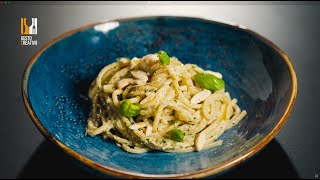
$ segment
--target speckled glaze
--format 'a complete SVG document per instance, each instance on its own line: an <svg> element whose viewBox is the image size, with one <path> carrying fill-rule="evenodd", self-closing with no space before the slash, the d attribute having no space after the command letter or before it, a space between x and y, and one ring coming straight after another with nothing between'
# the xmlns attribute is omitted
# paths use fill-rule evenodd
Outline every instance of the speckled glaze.
<svg viewBox="0 0 320 180"><path fill-rule="evenodd" d="M264 147L278 132L288 117L293 106L297 91L297 84L294 70L287 56L271 42L252 31L234 26L202 19L182 17L146 17L111 21L104 24L113 28L107 32L95 31L94 24L69 32L57 38L44 47L32 58L25 71L22 89L26 107L33 121L43 134L64 150L68 154L88 166L103 173L119 176L132 177L164 177L168 178L203 177L216 174L224 171L247 159ZM124 151L111 142L104 140L99 136L93 137L85 136L86 121L89 114L91 106L87 96L90 83L94 80L100 70L106 65L114 62L116 58L121 56L134 57L140 57L146 54L157 52L159 50L165 50L169 55L178 57L183 63L195 63L203 68L221 72L226 83L226 91L230 92L231 96L238 99L238 103L241 108L247 110L248 114L242 122L226 132L219 138L225 141L222 146L205 150L200 152L180 153L149 152L142 154L132 154Z"/></svg>

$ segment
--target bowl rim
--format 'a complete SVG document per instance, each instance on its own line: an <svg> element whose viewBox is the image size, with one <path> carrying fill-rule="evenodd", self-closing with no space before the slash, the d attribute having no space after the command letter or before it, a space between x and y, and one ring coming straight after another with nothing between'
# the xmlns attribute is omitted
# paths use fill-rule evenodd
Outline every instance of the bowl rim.
<svg viewBox="0 0 320 180"><path fill-rule="evenodd" d="M98 170L107 174L119 177L136 178L200 178L213 175L222 172L235 166L253 156L270 142L280 130L288 118L293 109L297 94L297 79L295 71L290 59L281 49L268 39L244 26L229 22L225 22L219 19L190 16L162 15L158 15L154 16L140 16L107 20L96 22L70 30L62 34L51 40L39 49L33 57L29 61L24 71L21 85L24 104L27 111L31 119L41 133L48 139L60 148L67 154L72 157L94 169ZM210 23L214 23L227 26L228 27L243 31L252 35L264 42L276 51L282 58L288 67L291 75L292 86L289 103L288 103L285 111L277 124L266 137L265 137L258 143L241 155L239 155L223 163L204 169L190 172L175 174L149 174L125 171L102 165L76 152L55 138L42 124L33 110L29 99L29 95L27 89L29 75L33 65L41 54L48 48L57 42L77 32L91 28L96 25L112 22L123 22L135 20L150 19L152 18L169 18L184 19L200 21L204 21Z"/></svg>

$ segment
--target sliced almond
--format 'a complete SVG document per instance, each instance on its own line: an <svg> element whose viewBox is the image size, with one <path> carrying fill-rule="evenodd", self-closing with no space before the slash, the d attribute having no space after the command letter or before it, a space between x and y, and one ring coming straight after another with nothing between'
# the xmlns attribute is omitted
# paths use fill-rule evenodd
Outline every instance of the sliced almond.
<svg viewBox="0 0 320 180"><path fill-rule="evenodd" d="M208 98L211 94L211 91L206 89L207 90L204 90L193 96L191 100L190 101L191 104L197 104L203 101Z"/></svg>
<svg viewBox="0 0 320 180"><path fill-rule="evenodd" d="M140 62L140 59L139 59L135 57L130 61L130 69L132 69L137 66Z"/></svg>
<svg viewBox="0 0 320 180"><path fill-rule="evenodd" d="M205 72L205 73L214 75L215 76L221 79L222 79L222 74L221 73L208 70L206 71Z"/></svg>
<svg viewBox="0 0 320 180"><path fill-rule="evenodd" d="M206 140L206 134L204 132L200 132L202 133L197 134L195 140L195 146L197 151L201 151L204 147Z"/></svg>
<svg viewBox="0 0 320 180"><path fill-rule="evenodd" d="M145 82L148 81L148 77L146 72L138 70L136 71L131 71L132 76Z"/></svg>
<svg viewBox="0 0 320 180"><path fill-rule="evenodd" d="M144 122L138 122L140 123L136 123L130 126L129 128L133 130L138 130L140 128L146 127L146 123Z"/></svg>

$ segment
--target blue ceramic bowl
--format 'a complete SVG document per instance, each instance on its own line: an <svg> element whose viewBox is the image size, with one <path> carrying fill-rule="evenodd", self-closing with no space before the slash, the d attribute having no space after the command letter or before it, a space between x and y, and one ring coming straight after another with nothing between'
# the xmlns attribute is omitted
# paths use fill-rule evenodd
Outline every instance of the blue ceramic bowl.
<svg viewBox="0 0 320 180"><path fill-rule="evenodd" d="M25 71L22 88L25 106L33 121L40 131L68 154L91 168L100 172L117 176L134 177L186 178L204 177L222 172L249 158L261 149L276 135L287 119L293 106L297 92L297 82L295 73L289 59L281 50L268 40L257 34L240 26L230 25L197 18L179 17L145 17L141 18L122 19L85 26L62 35L52 41L40 50L30 61ZM248 114L242 122L226 132L221 138L224 142L222 146L205 150L200 152L180 153L149 152L142 154L132 154L124 151L111 142L104 140L99 136L93 137L85 136L86 121L89 114L91 105L87 97L89 86L103 67L115 61L117 57L126 56L131 58L135 56L140 57L146 54L156 52L164 49L169 55L178 57L183 63L194 63L206 69L211 69L222 73L226 84L226 91L230 92L231 96L238 99L238 103L241 108L247 110Z"/></svg>

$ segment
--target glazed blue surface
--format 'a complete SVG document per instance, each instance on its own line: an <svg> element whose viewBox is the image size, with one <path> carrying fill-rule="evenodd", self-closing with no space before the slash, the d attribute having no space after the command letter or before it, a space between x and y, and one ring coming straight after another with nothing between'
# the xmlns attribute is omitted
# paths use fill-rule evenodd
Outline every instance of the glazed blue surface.
<svg viewBox="0 0 320 180"><path fill-rule="evenodd" d="M245 31L231 26L193 18L155 17L151 18L124 20L120 21L118 27L105 33L90 28L75 33L60 40L49 47L39 56L31 68L28 80L27 91L31 106L41 123L52 136L79 154L105 166L133 173L156 174L172 174L189 173L215 166L243 154L264 138L276 125L283 114L289 102L292 86L289 70L285 62L275 50L255 36ZM91 106L87 96L90 83L94 80L100 70L106 65L114 62L117 57L141 57L147 54L156 52L163 49L171 56L176 56L184 63L194 63L205 69L221 72L226 83L226 91L230 92L232 98L238 98L238 103L241 108L247 110L248 114L242 122L226 132L219 138L225 141L222 146L205 150L200 152L180 153L149 152L144 154L131 154L124 151L111 142L104 140L99 136L93 137L85 136L86 121L89 114Z"/></svg>

